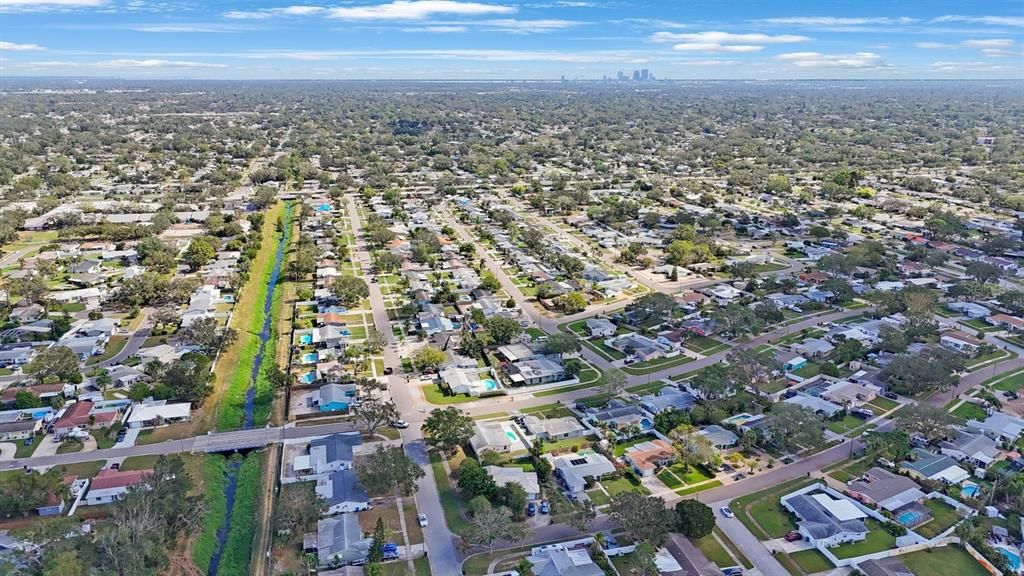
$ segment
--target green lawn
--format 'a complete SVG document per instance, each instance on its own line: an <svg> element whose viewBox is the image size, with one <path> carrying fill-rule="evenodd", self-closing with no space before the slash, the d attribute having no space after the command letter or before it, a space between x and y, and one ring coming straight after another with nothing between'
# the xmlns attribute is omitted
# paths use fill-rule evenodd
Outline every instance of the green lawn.
<svg viewBox="0 0 1024 576"><path fill-rule="evenodd" d="M125 336L112 336L107 343L102 354L90 357L86 362L87 365L93 365L110 359L123 350L129 338Z"/></svg>
<svg viewBox="0 0 1024 576"><path fill-rule="evenodd" d="M954 508L940 499L927 499L922 504L928 509L932 516L930 520L919 526L914 528L914 531L926 538L932 538L951 527L960 520L960 516Z"/></svg>
<svg viewBox="0 0 1024 576"><path fill-rule="evenodd" d="M706 336L693 336L685 342L685 347L689 349L704 355L710 355L729 348L727 344Z"/></svg>
<svg viewBox="0 0 1024 576"><path fill-rule="evenodd" d="M622 370L627 373L637 375L643 375L659 371L664 369L682 365L693 361L694 359L687 355L681 353L676 356L669 358L660 358L648 361L641 362L637 362L631 365L623 367Z"/></svg>
<svg viewBox="0 0 1024 576"><path fill-rule="evenodd" d="M448 529L458 534L467 534L470 528L469 524L462 515L463 500L452 486L445 472L440 456L432 452L429 456L434 477L440 497Z"/></svg>
<svg viewBox="0 0 1024 576"><path fill-rule="evenodd" d="M865 521L869 531L866 539L858 542L846 543L832 549L832 553L839 559L850 558L883 551L888 550L895 547L896 537L884 530L879 522L870 518Z"/></svg>
<svg viewBox="0 0 1024 576"><path fill-rule="evenodd" d="M575 452L590 447L594 439L593 437L579 437L577 438L569 438L560 440L553 442L545 442L543 445L543 453L551 453L557 451L563 452L567 451Z"/></svg>
<svg viewBox="0 0 1024 576"><path fill-rule="evenodd" d="M810 574L818 572L822 572L833 568L831 562L820 552L816 549L803 550L788 555L805 573Z"/></svg>
<svg viewBox="0 0 1024 576"><path fill-rule="evenodd" d="M683 485L680 480L676 478L677 477L668 470L664 470L657 474L657 478L664 484L669 488L677 488Z"/></svg>
<svg viewBox="0 0 1024 576"><path fill-rule="evenodd" d="M116 442L116 438L117 432L112 429L108 430L101 429L91 431L90 433L96 441L98 449L110 449Z"/></svg>
<svg viewBox="0 0 1024 576"><path fill-rule="evenodd" d="M1016 355L1013 351L999 349L991 353L979 356L969 360L965 364L968 371L971 372L987 367L999 361L1016 357Z"/></svg>
<svg viewBox="0 0 1024 576"><path fill-rule="evenodd" d="M702 466L691 466L687 469L680 463L676 463L668 468L681 480L687 484L693 484L711 479L714 475Z"/></svg>
<svg viewBox="0 0 1024 576"><path fill-rule="evenodd" d="M967 319L958 321L963 325L975 331L993 332L1003 330L1000 327L989 324L986 322L979 319Z"/></svg>
<svg viewBox="0 0 1024 576"><path fill-rule="evenodd" d="M831 421L827 424L827 428L831 431L841 435L844 435L849 432L864 425L866 421L848 414L843 419L835 421Z"/></svg>
<svg viewBox="0 0 1024 576"><path fill-rule="evenodd" d="M943 547L920 551L900 556L900 558L913 573L918 576L989 576L989 572L958 545L950 545Z"/></svg>
<svg viewBox="0 0 1024 576"><path fill-rule="evenodd" d="M1004 391L1017 391L1024 387L1024 369L1019 370L999 375L987 381L984 385L990 385L997 390Z"/></svg>
<svg viewBox="0 0 1024 576"><path fill-rule="evenodd" d="M720 568L725 568L729 566L735 566L736 563L729 554L728 550L717 540L712 533L702 538L690 538L690 542L700 550L708 559L716 564Z"/></svg>
<svg viewBox="0 0 1024 576"><path fill-rule="evenodd" d="M682 489L676 490L676 494L684 496L690 494L707 490L721 486L723 482L716 480L694 486L690 486Z"/></svg>
<svg viewBox="0 0 1024 576"><path fill-rule="evenodd" d="M624 492L631 491L639 492L647 495L649 491L638 482L632 482L633 476L632 475L614 479L602 481L602 485L611 497Z"/></svg>
<svg viewBox="0 0 1024 576"><path fill-rule="evenodd" d="M76 476L80 478L91 478L96 475L106 462L103 459L98 461L94 461L64 465L66 475Z"/></svg>
<svg viewBox="0 0 1024 576"><path fill-rule="evenodd" d="M760 539L779 538L796 527L792 518L779 502L779 497L813 483L804 478L802 478L758 492L741 496L731 501L730 506L740 521ZM749 515L747 509L749 505Z"/></svg>
<svg viewBox="0 0 1024 576"><path fill-rule="evenodd" d="M965 402L951 412L953 415L964 420L984 420L987 415L984 409L977 405L969 402Z"/></svg>
<svg viewBox="0 0 1024 576"><path fill-rule="evenodd" d="M588 496L595 506L602 506L607 504L610 502L610 498L603 491L598 488L596 488L587 492Z"/></svg>
<svg viewBox="0 0 1024 576"><path fill-rule="evenodd" d="M877 408L876 415L892 410L898 407L900 403L894 400L878 396L868 403L872 408Z"/></svg>
<svg viewBox="0 0 1024 576"><path fill-rule="evenodd" d="M449 395L445 395L436 384L430 384L423 387L424 396L429 403L437 405L453 404L470 402L478 399L465 394Z"/></svg>
<svg viewBox="0 0 1024 576"><path fill-rule="evenodd" d="M142 456L135 456L126 458L121 465L121 470L146 470L151 469L155 466L160 455L144 455Z"/></svg>

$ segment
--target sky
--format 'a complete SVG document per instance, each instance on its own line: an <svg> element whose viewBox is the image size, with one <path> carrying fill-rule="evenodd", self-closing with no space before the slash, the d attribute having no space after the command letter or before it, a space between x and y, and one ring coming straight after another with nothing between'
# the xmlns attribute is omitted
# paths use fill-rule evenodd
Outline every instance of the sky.
<svg viewBox="0 0 1024 576"><path fill-rule="evenodd" d="M133 78L276 79L599 79L646 68L659 79L966 79L1024 78L1024 0L608 0L336 0L332 2L179 0L0 0L0 76L79 76Z"/></svg>

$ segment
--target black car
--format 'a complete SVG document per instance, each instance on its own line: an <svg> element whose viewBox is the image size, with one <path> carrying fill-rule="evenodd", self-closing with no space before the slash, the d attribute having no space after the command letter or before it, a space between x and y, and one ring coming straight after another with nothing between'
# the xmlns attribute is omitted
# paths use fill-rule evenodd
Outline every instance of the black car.
<svg viewBox="0 0 1024 576"><path fill-rule="evenodd" d="M34 442L34 437L31 436L25 439L23 444L26 446L31 446Z"/></svg>
<svg viewBox="0 0 1024 576"><path fill-rule="evenodd" d="M887 391L883 393L883 397L894 400L898 400L898 396L895 392Z"/></svg>
<svg viewBox="0 0 1024 576"><path fill-rule="evenodd" d="M384 370L384 374L387 375L392 375L394 370L393 369L392 367L385 367Z"/></svg>

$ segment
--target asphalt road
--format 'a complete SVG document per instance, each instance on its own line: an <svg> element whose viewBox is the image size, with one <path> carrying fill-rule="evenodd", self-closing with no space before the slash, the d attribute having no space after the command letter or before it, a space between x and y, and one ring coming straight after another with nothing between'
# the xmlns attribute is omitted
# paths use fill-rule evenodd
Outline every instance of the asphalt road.
<svg viewBox="0 0 1024 576"><path fill-rule="evenodd" d="M384 365L393 369L393 375L385 376L392 399L402 417L410 423L410 427L400 432L406 454L418 464L424 472L424 476L420 479L415 500L419 511L428 517L429 526L423 533L432 574L461 574L461 565L451 533L447 528L439 494L421 431L423 416L413 395L408 382L401 374L401 359L398 355L384 298L378 283L369 283L369 295L375 327L379 333L385 336L387 343L383 351ZM360 260L364 273L368 271L371 260L361 233L361 221L354 198L349 194L346 199L353 233L357 243L354 255Z"/></svg>

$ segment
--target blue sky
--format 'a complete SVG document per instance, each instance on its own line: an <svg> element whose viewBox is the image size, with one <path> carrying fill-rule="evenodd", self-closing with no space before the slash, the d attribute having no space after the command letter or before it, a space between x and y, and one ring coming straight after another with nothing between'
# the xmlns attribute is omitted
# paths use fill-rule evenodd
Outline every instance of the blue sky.
<svg viewBox="0 0 1024 576"><path fill-rule="evenodd" d="M686 79L880 78L1024 78L1024 0L939 0L900 2L877 0L588 0L359 0L334 2L177 0L0 0L0 76L110 76L126 78L423 79L538 79L614 77L619 70L650 69L658 78Z"/></svg>

